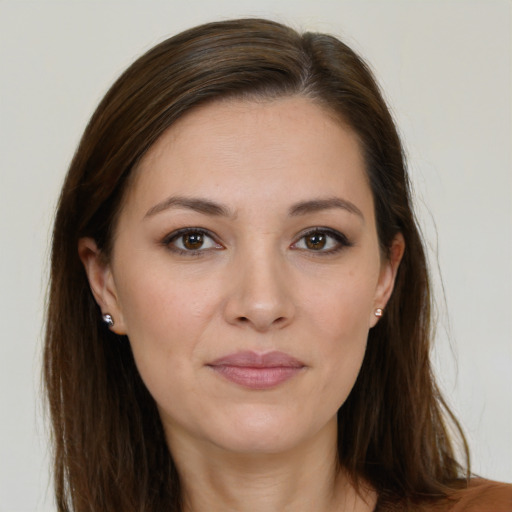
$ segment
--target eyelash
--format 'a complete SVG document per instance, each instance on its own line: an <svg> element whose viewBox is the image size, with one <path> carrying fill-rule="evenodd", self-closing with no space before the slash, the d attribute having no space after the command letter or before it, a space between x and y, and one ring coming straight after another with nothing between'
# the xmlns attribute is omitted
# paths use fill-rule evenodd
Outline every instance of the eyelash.
<svg viewBox="0 0 512 512"><path fill-rule="evenodd" d="M216 241L214 235L210 232L202 228L183 228L169 234L162 240L162 244L174 253L187 256L202 256L208 251L214 249L223 249L224 247ZM353 246L353 245L344 234L336 230L330 228L320 227L315 227L305 232L291 245L292 249L308 252L315 255L324 256L335 254L344 249ZM201 235L208 238L217 247L212 247L196 249L183 249L173 244L186 235ZM318 250L296 247L300 242L313 235L325 235L329 238L334 239L336 246L327 250Z"/></svg>
<svg viewBox="0 0 512 512"><path fill-rule="evenodd" d="M205 249L203 248L195 250L191 249L183 249L172 244L186 235L201 235L208 238L216 245L215 249L219 249L223 248L215 239L212 233L202 228L183 228L169 234L162 240L162 244L170 250L180 255L193 256L203 256L205 252L206 252L214 248L209 248Z"/></svg>
<svg viewBox="0 0 512 512"><path fill-rule="evenodd" d="M326 256L338 253L339 252L346 248L352 247L353 243L342 233L331 228L319 227L315 227L303 233L297 241L292 244L292 247L297 245L300 241L305 240L308 236L317 235L324 235L335 240L336 246L327 250L318 250L294 247L297 250L302 250L318 256Z"/></svg>

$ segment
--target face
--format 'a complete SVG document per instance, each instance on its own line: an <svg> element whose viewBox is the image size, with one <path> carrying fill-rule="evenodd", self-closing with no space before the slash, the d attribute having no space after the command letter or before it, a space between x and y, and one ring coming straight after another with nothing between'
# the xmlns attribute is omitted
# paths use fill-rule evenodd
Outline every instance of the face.
<svg viewBox="0 0 512 512"><path fill-rule="evenodd" d="M110 263L104 264L92 240L83 239L79 248L95 295L104 313L113 314L116 332L128 335L138 369L158 406L170 443L185 439L236 452L274 452L293 448L327 432L335 432L336 414L353 387L364 356L368 332L376 322L375 309L384 307L391 292L399 256L383 260L378 245L373 202L358 141L353 132L306 98L293 98L255 102L230 100L203 106L183 117L160 138L139 164L120 214Z"/></svg>

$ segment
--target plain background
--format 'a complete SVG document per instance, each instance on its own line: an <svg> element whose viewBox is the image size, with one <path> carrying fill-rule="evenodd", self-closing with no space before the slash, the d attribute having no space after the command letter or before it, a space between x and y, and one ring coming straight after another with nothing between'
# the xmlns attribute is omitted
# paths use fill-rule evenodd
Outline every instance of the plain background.
<svg viewBox="0 0 512 512"><path fill-rule="evenodd" d="M439 314L435 362L442 387L465 428L472 449L475 472L494 479L512 481L512 235L511 120L512 116L511 1L414 1L271 0L161 1L0 1L0 256L0 511L54 511L49 475L47 438L41 402L40 375L41 342L50 226L58 191L76 144L92 111L115 77L137 56L167 36L202 22L238 16L257 15L284 21L297 28L328 32L338 35L369 61L383 88L399 126L407 150L420 223L428 241Z"/></svg>

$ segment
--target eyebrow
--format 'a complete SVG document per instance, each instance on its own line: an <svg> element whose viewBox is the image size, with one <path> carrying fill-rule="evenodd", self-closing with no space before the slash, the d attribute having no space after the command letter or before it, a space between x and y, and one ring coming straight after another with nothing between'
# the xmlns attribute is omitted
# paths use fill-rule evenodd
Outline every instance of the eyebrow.
<svg viewBox="0 0 512 512"><path fill-rule="evenodd" d="M147 211L144 218L150 217L171 208L177 208L188 209L212 216L220 216L231 217L235 215L229 208L217 203L206 199L177 196L171 196L152 207Z"/></svg>
<svg viewBox="0 0 512 512"><path fill-rule="evenodd" d="M149 209L143 218L151 217L159 213L172 208L176 208L189 209L204 214L212 216L235 217L235 213L227 207L213 201L200 198L177 196L170 196ZM330 197L298 202L290 207L289 212L289 216L299 216L319 212L325 210L338 208L359 216L364 222L364 217L361 211L356 205L349 201L336 197Z"/></svg>
<svg viewBox="0 0 512 512"><path fill-rule="evenodd" d="M331 198L317 199L300 202L292 206L289 211L290 216L296 216L319 212L325 210L338 208L359 216L364 222L364 217L360 209L356 205L349 201L336 197L329 197Z"/></svg>

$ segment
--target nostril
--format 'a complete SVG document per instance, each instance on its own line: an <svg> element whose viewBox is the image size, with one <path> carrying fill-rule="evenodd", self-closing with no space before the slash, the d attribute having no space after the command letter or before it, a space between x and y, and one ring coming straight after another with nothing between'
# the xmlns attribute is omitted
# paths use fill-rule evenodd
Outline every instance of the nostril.
<svg viewBox="0 0 512 512"><path fill-rule="evenodd" d="M252 324L257 328L261 327L258 322L257 320L251 320L249 317L241 316L237 318L237 322L240 324ZM282 316L275 319L271 322L268 324L264 323L269 327L270 325L277 326L281 326L281 325L286 323L286 317Z"/></svg>

